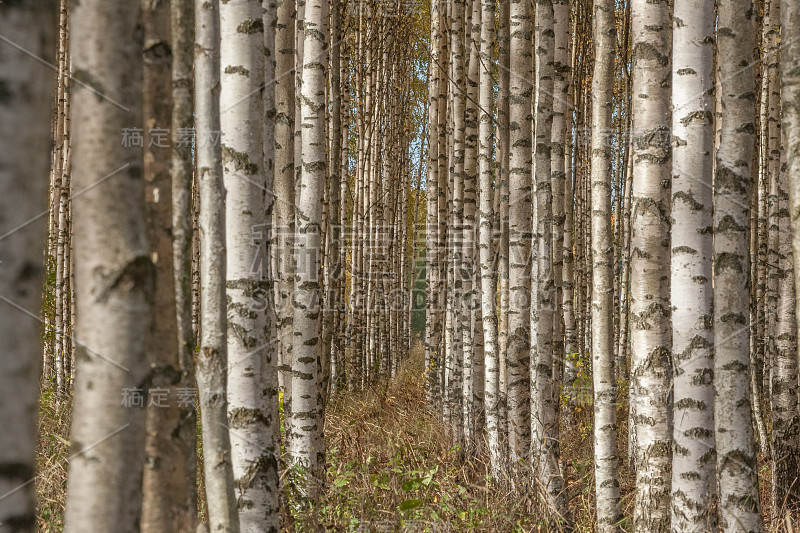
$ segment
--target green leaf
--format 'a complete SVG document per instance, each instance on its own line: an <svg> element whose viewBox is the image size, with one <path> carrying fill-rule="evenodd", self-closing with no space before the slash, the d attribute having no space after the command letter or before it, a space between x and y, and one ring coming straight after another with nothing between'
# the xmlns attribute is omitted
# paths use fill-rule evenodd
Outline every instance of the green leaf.
<svg viewBox="0 0 800 533"><path fill-rule="evenodd" d="M402 511L406 511L410 510L415 509L421 506L424 500L418 499L410 499L404 501L400 503L399 508Z"/></svg>
<svg viewBox="0 0 800 533"><path fill-rule="evenodd" d="M405 492L409 492L414 491L420 488L422 480L418 479L412 479L402 483L402 488Z"/></svg>

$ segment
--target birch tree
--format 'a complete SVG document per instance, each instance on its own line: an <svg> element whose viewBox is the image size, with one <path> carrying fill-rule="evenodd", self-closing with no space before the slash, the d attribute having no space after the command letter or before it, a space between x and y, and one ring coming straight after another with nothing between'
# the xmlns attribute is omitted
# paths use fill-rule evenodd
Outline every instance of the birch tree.
<svg viewBox="0 0 800 533"><path fill-rule="evenodd" d="M470 0L470 21L466 26L466 47L465 54L468 54L465 102L465 136L463 222L461 241L462 250L460 271L462 280L463 299L461 315L463 358L463 429L467 446L473 446L475 423L475 413L473 407L473 382L477 365L475 361L476 354L472 324L477 311L476 305L478 292L474 286L475 274L474 268L476 227L476 195L478 176L478 107L479 48L481 19L480 0Z"/></svg>
<svg viewBox="0 0 800 533"><path fill-rule="evenodd" d="M774 333L775 353L770 365L770 404L772 416L771 448L772 454L772 506L778 516L795 513L800 504L796 489L798 485L800 469L800 415L798 411L798 389L797 325L795 313L796 288L793 282L791 240L788 204L787 175L782 169L777 177L778 203L776 207L779 243L778 288L778 302Z"/></svg>
<svg viewBox="0 0 800 533"><path fill-rule="evenodd" d="M674 370L672 505L672 530L705 531L716 527L716 514L706 502L714 500L716 491L715 461L709 459L709 451L715 449L713 409L714 352L713 297L711 262L712 251L712 178L713 120L712 109L714 8L708 3L699 6L691 0L677 0L674 5L672 80L672 124L673 146L672 162L671 287L672 319L672 355Z"/></svg>
<svg viewBox="0 0 800 533"><path fill-rule="evenodd" d="M612 326L612 303L611 188L612 163L611 142L612 104L616 31L614 16L614 4L612 0L595 0L593 9L595 58L592 88L592 114L593 118L591 175L592 183L592 222L591 229L593 274L592 285L592 372L594 391L594 457L598 531L605 533L619 533L622 518L618 471L619 460L616 439L616 394Z"/></svg>
<svg viewBox="0 0 800 533"><path fill-rule="evenodd" d="M14 431L4 431L0 440L0 510L0 531L32 532L36 530L34 487L30 482L34 474L41 346L39 321L35 320L41 306L41 289L44 269L41 263L41 248L30 243L44 242L46 228L43 223L20 227L46 209L50 114L54 88L52 71L26 54L25 50L48 62L55 57L57 29L57 1L0 4L0 34L6 42L0 43L0 87L4 88L0 102L0 230L4 236L0 241L0 254L3 258L0 274L1 311L0 328L0 377L0 421Z"/></svg>
<svg viewBox="0 0 800 533"><path fill-rule="evenodd" d="M275 163L274 190L276 201L273 212L274 258L275 286L274 297L277 318L276 331L278 336L279 382L284 390L284 407L290 407L291 380L292 320L293 258L294 206L295 202L294 133L295 80L294 75L295 53L295 2L291 0L278 0L275 36L275 82L274 86L276 111L275 122ZM290 422L290 417L286 417L286 423ZM287 427L287 436L291 432Z"/></svg>
<svg viewBox="0 0 800 533"><path fill-rule="evenodd" d="M532 87L530 82L532 70L531 51L531 14L527 4L520 0L515 0L510 7L510 33L509 146L509 274L508 353L507 357L509 457L512 463L527 459L530 452L530 404L529 391L531 280L530 275L532 192L531 169L532 163L531 118L531 103Z"/></svg>
<svg viewBox="0 0 800 533"><path fill-rule="evenodd" d="M193 86L194 0L171 0L170 24L172 47L172 158L170 170L172 193L172 223L175 296L181 387L191 390L195 385L194 360L196 341L192 326L192 287L193 207L192 199L194 164L192 153L193 144L186 141L186 133L191 131L194 125ZM197 522L196 453L196 441L197 425L195 405L191 403L179 405L181 423L179 435L185 446L184 458L186 462L185 505L188 510L190 529Z"/></svg>
<svg viewBox="0 0 800 533"><path fill-rule="evenodd" d="M509 109L510 65L509 59L510 31L510 2L501 2L498 11L497 53L498 61L497 142L496 182L498 189L498 203L497 222L498 230L497 243L499 305L498 328L498 385L499 389L498 420L501 445L501 454L503 458L507 457L508 429L507 404L507 361L509 334L508 324L510 292L509 287L509 159L510 152Z"/></svg>
<svg viewBox="0 0 800 533"><path fill-rule="evenodd" d="M479 154L479 243L481 306L481 312L484 346L485 368L484 402L486 414L486 432L491 461L492 473L496 478L501 472L502 459L500 448L498 425L499 395L499 374L498 370L496 297L497 279L493 262L494 256L492 246L494 214L493 175L493 130L492 117L493 101L491 61L495 37L494 25L495 13L495 3L491 0L482 0L482 19L493 23L481 24L480 58L481 64L479 79L479 130L478 134Z"/></svg>
<svg viewBox="0 0 800 533"><path fill-rule="evenodd" d="M309 478L300 489L313 498L317 490L317 479L324 467L323 414L318 396L319 364L321 354L319 338L321 294L319 275L322 244L320 232L324 181L327 175L325 121L325 92L327 73L325 50L328 45L328 3L322 0L308 0L305 7L303 65L301 78L302 128L302 154L295 239L296 283L294 297L294 337L293 344L292 415L298 424L293 429L290 452L293 463L303 468Z"/></svg>
<svg viewBox="0 0 800 533"><path fill-rule="evenodd" d="M220 35L219 0L195 0L195 103L197 154L197 180L200 205L199 227L200 235L200 288L201 330L200 346L197 356L197 380L202 427L204 474L210 530L231 533L239 533L239 524L234 486L227 412L227 325L225 239L225 192L223 184L222 152L220 140L220 58L219 51Z"/></svg>
<svg viewBox="0 0 800 533"><path fill-rule="evenodd" d="M439 298L439 247L438 208L440 192L439 187L439 148L438 131L441 118L439 114L439 96L441 80L441 70L440 43L444 38L441 26L440 2L431 3L430 40L430 49L428 111L428 157L426 187L426 318L425 349L426 387L426 399L429 406L434 406L439 393L438 389L441 358L442 323L440 310L442 303Z"/></svg>
<svg viewBox="0 0 800 533"><path fill-rule="evenodd" d="M750 373L756 371L750 364L750 331L748 327L750 286L749 246L751 181L754 177L755 105L752 97L755 87L754 71L740 68L753 62L754 6L752 0L723 0L718 4L717 55L718 83L721 105L718 109L717 121L719 133L715 154L715 176L713 193L714 215L714 326L715 343L714 366L714 415L720 507L720 527L726 531L759 532L761 528L757 471L749 465L755 465L757 460L751 409L739 407L750 403Z"/></svg>
<svg viewBox="0 0 800 533"><path fill-rule="evenodd" d="M268 310L265 305L270 287L266 279L270 266L266 256L266 183L263 161L264 110L262 88L265 82L264 27L261 4L247 0L232 0L220 5L221 41L221 91L220 95L222 155L226 201L226 259L228 419L234 477L241 530L247 532L277 530L278 493L272 470L277 468L274 455L275 427L267 417L268 401L266 390L268 377L273 371L268 360L269 338Z"/></svg>
<svg viewBox="0 0 800 533"><path fill-rule="evenodd" d="M786 158L786 168L789 198L789 212L791 219L792 243L792 254L794 261L794 287L800 286L800 218L800 157L800 12L797 5L787 1L781 5L781 27L782 43L780 69L782 113L782 140ZM796 311L796 315L800 318L800 312Z"/></svg>
<svg viewBox="0 0 800 533"><path fill-rule="evenodd" d="M665 532L670 529L670 487L672 454L671 399L671 346L669 265L670 259L669 243L664 237L669 234L670 197L669 193L670 169L670 13L668 3L651 3L645 0L631 0L631 30L633 42L632 76L633 186L631 232L631 402L635 411L635 434L636 494L633 526L636 531Z"/></svg>
<svg viewBox="0 0 800 533"><path fill-rule="evenodd" d="M463 242L462 228L464 211L465 113L466 80L465 39L465 0L450 0L449 27L450 61L449 91L451 152L449 179L450 183L449 204L450 209L447 231L448 245L448 296L445 332L445 387L443 391L446 401L445 420L449 421L453 427L457 444L462 444L463 428L462 399L463 395L462 372L463 353L462 348L462 327L461 313L464 303L462 266Z"/></svg>
<svg viewBox="0 0 800 533"><path fill-rule="evenodd" d="M70 458L65 529L71 532L88 531L131 532L139 530L142 497L141 488L144 457L145 411L139 403L125 403L126 395L144 395L142 384L148 379L147 354L153 308L153 268L146 238L142 162L142 150L134 146L127 147L119 139L125 128L142 128L142 42L138 24L141 14L139 2L87 2L73 3L71 17L72 32L83 37L70 42L74 77L83 81L72 94L72 111L74 188L85 191L75 202L74 228L76 263L77 360L79 365L74 391L71 441L76 452Z"/></svg>
<svg viewBox="0 0 800 533"><path fill-rule="evenodd" d="M148 240L155 269L154 316L151 341L148 348L151 373L151 390L154 400L148 403L145 444L146 457L143 484L142 530L152 532L168 530L187 531L191 529L192 511L187 505L187 453L194 453L194 439L174 438L187 436L182 430L185 409L176 399L182 381L181 364L179 353L174 273L171 183L170 169L171 153L168 140L163 136L171 122L172 100L170 2L162 2L156 5L144 1L142 5L145 31L143 81L145 210Z"/></svg>

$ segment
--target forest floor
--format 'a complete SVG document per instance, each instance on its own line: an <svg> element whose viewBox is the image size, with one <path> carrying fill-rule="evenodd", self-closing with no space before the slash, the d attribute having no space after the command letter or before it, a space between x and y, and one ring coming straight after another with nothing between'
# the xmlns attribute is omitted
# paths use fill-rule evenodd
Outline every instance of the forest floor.
<svg viewBox="0 0 800 533"><path fill-rule="evenodd" d="M549 532L561 529L547 519L548 513L533 485L522 478L502 481L491 478L486 454L478 451L467 456L452 442L447 426L432 415L425 403L422 348L417 345L397 376L388 383L374 386L359 394L343 394L328 404L325 423L327 487L318 505L312 508L297 504L297 497L284 490L286 529L298 531L441 532L451 531L524 532ZM41 533L62 531L66 489L70 408L67 402L58 406L46 390L42 397L36 487L38 499L38 526ZM592 464L592 409L590 396L578 394L578 399L562 409L562 437L561 450L575 532L594 532L594 480ZM620 477L625 517L631 517L633 500L633 478L627 467L627 402L620 401L618 435L622 461ZM769 469L761 464L762 502L769 502ZM620 390L620 398L626 398L627 390ZM202 501L200 515L205 514Z"/></svg>

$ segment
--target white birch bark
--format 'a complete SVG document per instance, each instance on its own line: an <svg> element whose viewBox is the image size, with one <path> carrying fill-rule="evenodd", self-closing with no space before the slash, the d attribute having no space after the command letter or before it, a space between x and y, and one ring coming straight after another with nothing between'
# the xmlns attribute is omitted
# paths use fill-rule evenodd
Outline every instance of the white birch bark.
<svg viewBox="0 0 800 533"><path fill-rule="evenodd" d="M289 414L291 404L291 372L292 328L293 253L295 186L294 144L295 102L295 2L291 0L278 0L275 36L275 81L274 85L276 112L275 121L275 170L273 190L275 195L273 235L274 239L273 255L275 281L274 300L277 318L276 329L278 344L279 383L284 392L284 413ZM285 415L286 437L292 433L289 424L291 417Z"/></svg>
<svg viewBox="0 0 800 533"><path fill-rule="evenodd" d="M509 439L507 408L507 361L509 334L508 324L510 291L509 293L509 159L510 152L509 105L510 70L509 66L510 24L510 3L501 1L498 13L498 68L499 74L497 111L498 155L496 182L499 188L498 197L499 208L497 213L498 227L498 287L499 293L498 340L498 382L499 392L498 419L501 454L505 461L507 454L507 447Z"/></svg>
<svg viewBox="0 0 800 533"><path fill-rule="evenodd" d="M711 94L713 83L713 36L715 13L712 5L691 0L675 0L673 17L672 108L672 191L671 258L672 352L674 374L672 505L672 529L690 532L716 530L716 512L706 503L716 498L716 461L712 458L715 447L713 410L714 400L714 341L712 271L712 194L713 100Z"/></svg>
<svg viewBox="0 0 800 533"><path fill-rule="evenodd" d="M778 297L774 336L775 354L770 366L770 403L772 418L771 447L772 455L772 506L776 516L794 515L800 507L800 497L797 492L800 470L800 413L798 409L798 383L797 326L795 311L796 289L793 282L790 225L788 205L787 174L781 169L777 179L778 203L776 207L779 242Z"/></svg>
<svg viewBox="0 0 800 533"><path fill-rule="evenodd" d="M553 127L553 102L555 45L553 0L539 0L536 5L535 22L536 78L537 87L536 102L534 169L536 205L534 218L537 230L534 242L537 265L535 276L536 297L531 300L535 308L532 314L535 327L535 345L531 348L532 412L533 452L540 483L545 492L545 498L556 519L569 521L564 481L559 468L560 445L558 418L559 384L554 357L555 300L557 293L555 289L553 266L553 194L551 168L551 139Z"/></svg>
<svg viewBox="0 0 800 533"><path fill-rule="evenodd" d="M263 160L264 107L261 88L265 82L264 25L260 3L247 0L230 0L220 5L221 47L220 51L222 160L226 195L226 257L228 424L240 527L242 532L277 531L278 492L271 476L275 475L274 439L267 413L269 399L266 393L268 375L272 373L268 352L270 342L267 303L269 299L266 210L265 195L267 191Z"/></svg>
<svg viewBox="0 0 800 533"><path fill-rule="evenodd" d="M595 59L592 81L592 157L591 166L592 210L591 238L592 244L592 315L591 333L592 373L594 392L594 468L598 531L604 533L616 533L621 531L620 484L618 474L619 458L617 448L617 410L613 347L614 341L612 319L613 292L612 287L613 265L611 220L612 166L612 105L616 32L614 16L614 2L610 0L595 0L593 8Z"/></svg>
<svg viewBox="0 0 800 533"><path fill-rule="evenodd" d="M671 347L669 263L670 259L669 241L665 238L669 233L670 195L670 80L671 46L669 4L665 2L652 3L647 0L631 0L631 25L633 53L632 76L632 102L633 184L631 234L631 400L635 414L634 420L635 432L636 493L633 526L635 531L658 533L670 531L670 488L672 455L671 394Z"/></svg>
<svg viewBox="0 0 800 533"><path fill-rule="evenodd" d="M531 168L532 164L531 117L532 74L531 41L531 17L529 5L521 0L515 0L510 5L510 31L509 144L510 148L509 163L509 279L508 346L507 363L509 458L512 463L528 459L530 451L530 345L531 273L532 191Z"/></svg>
<svg viewBox="0 0 800 533"><path fill-rule="evenodd" d="M439 197L442 193L439 189L439 150L438 131L441 118L439 114L439 101L441 68L440 43L444 38L441 26L440 2L433 2L431 6L430 59L428 103L428 157L426 187L426 320L425 343L426 400L429 406L434 408L439 394L438 388L441 363L441 346L442 332L441 305L439 283L439 246L438 209Z"/></svg>
<svg viewBox="0 0 800 533"><path fill-rule="evenodd" d="M465 441L469 447L474 445L475 414L473 410L475 351L472 324L479 305L477 291L474 286L475 274L474 263L475 257L477 172L478 136L478 84L479 60L480 0L470 0L469 5L471 13L465 28L466 40L465 54L468 59L466 82L465 107L464 195L463 200L463 223L461 241L462 250L460 272L461 272L463 301L461 309L463 360L462 392L463 398L463 428Z"/></svg>
<svg viewBox="0 0 800 533"><path fill-rule="evenodd" d="M71 41L73 77L83 83L74 85L72 101L74 187L86 192L74 200L77 365L70 441L76 452L70 457L65 532L99 531L130 532L139 531L142 496L145 409L124 403L124 394L145 394L143 385L148 378L147 353L153 310L153 269L145 233L143 164L141 148L123 146L119 139L124 128L142 128L142 54L141 11L139 2L86 1L73 4L70 20L72 33L82 37Z"/></svg>
<svg viewBox="0 0 800 533"><path fill-rule="evenodd" d="M195 4L195 101L197 164L197 183L200 207L198 223L200 235L200 284L201 334L196 371L202 427L204 473L210 531L238 533L239 524L234 486L227 413L227 334L225 208L220 130L220 35L219 0L197 0Z"/></svg>
<svg viewBox="0 0 800 533"><path fill-rule="evenodd" d="M783 146L786 154L786 170L788 178L792 239L792 251L795 262L794 272L796 288L800 282L800 218L800 147L800 9L797 4L788 1L783 3L781 11L781 26L782 44L780 68Z"/></svg>
<svg viewBox="0 0 800 533"><path fill-rule="evenodd" d="M502 471L502 462L498 424L498 404L500 399L497 342L497 318L496 309L497 275L494 266L494 252L492 247L494 212L493 177L493 146L494 140L492 119L493 99L491 62L495 37L494 24L481 24L480 56L481 66L479 76L479 130L478 134L479 150L479 243L481 303L481 326L483 330L483 343L485 366L484 399L486 426L486 434L493 476L498 477ZM482 0L482 20L492 21L495 19L495 3L491 0Z"/></svg>
<svg viewBox="0 0 800 533"><path fill-rule="evenodd" d="M303 493L313 498L318 488L318 479L324 467L323 417L318 399L319 362L321 357L321 346L319 337L321 294L319 277L320 271L322 204L327 167L326 160L325 93L327 64L325 50L328 45L328 5L326 0L309 0L305 5L303 65L301 77L302 154L295 239L296 283L294 297L293 377L292 382L293 416L297 426L293 428L290 453L292 462L302 468L307 478L301 486Z"/></svg>
<svg viewBox="0 0 800 533"><path fill-rule="evenodd" d="M715 150L714 211L714 326L715 343L714 366L714 418L716 438L716 453L720 508L720 526L723 531L757 533L761 531L760 507L757 471L751 466L757 464L757 451L753 429L752 410L740 406L750 404L753 399L750 394L751 376L756 370L751 364L750 343L750 242L751 195L758 192L750 183L758 176L754 165L756 108L753 93L755 89L755 72L739 66L752 63L753 55L755 5L751 0L721 0L718 5L717 51L718 85L721 103L717 111L718 143Z"/></svg>

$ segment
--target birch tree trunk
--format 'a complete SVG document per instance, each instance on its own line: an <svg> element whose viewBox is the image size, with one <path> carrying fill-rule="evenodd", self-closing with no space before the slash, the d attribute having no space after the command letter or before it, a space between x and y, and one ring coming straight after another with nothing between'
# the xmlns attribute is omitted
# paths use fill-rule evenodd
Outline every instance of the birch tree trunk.
<svg viewBox="0 0 800 533"><path fill-rule="evenodd" d="M148 403L145 444L145 465L143 485L142 532L193 531L192 517L193 509L187 508L187 452L194 454L194 439L187 441L175 436L187 436L181 430L186 409L177 400L182 378L179 345L176 341L178 333L173 253L172 197L170 169L171 155L168 133L172 117L171 71L172 55L170 20L171 2L156 3L142 2L145 32L143 78L145 209L148 242L155 269L154 314L152 334L148 349L151 374L150 389L151 399Z"/></svg>
<svg viewBox="0 0 800 533"><path fill-rule="evenodd" d="M665 236L669 234L670 220L670 83L671 44L669 4L665 3L651 3L646 0L631 0L631 18L633 49L632 80L633 180L631 254L631 331L632 339L631 398L635 412L635 432L636 494L633 526L635 531L668 532L670 527L670 486L672 462L671 363L670 289L669 276L670 248Z"/></svg>
<svg viewBox="0 0 800 533"><path fill-rule="evenodd" d="M12 231L20 225L37 217L46 207L50 141L50 116L54 85L52 71L25 54L23 49L49 62L55 58L57 30L57 1L0 4L0 35L23 50L16 50L4 42L0 56L0 87L4 88L0 102L0 232L5 236L0 241L0 253L4 259L0 271L0 293L3 297L0 307L0 380L0 422L14 431L3 431L0 440L0 512L0 532L36 532L34 484L28 482L34 477L41 346L41 324L34 318L40 314L43 274L41 247L30 243L44 243L47 228L43 221Z"/></svg>
<svg viewBox="0 0 800 533"><path fill-rule="evenodd" d="M175 298L177 317L177 336L179 345L180 385L185 390L195 388L195 365L194 361L196 341L192 327L192 284L193 208L192 193L194 166L191 137L194 124L193 88L194 0L172 0L170 21L172 45L172 161L170 170L172 183L172 226ZM194 401L179 403L180 418L181 422L179 434L185 448L184 456L186 463L185 503L189 516L189 525L192 530L197 522L197 497L196 474L197 468L196 445L197 422Z"/></svg>
<svg viewBox="0 0 800 533"><path fill-rule="evenodd" d="M800 506L800 498L797 493L800 469L800 414L798 410L798 383L797 326L795 313L796 291L793 281L790 218L788 207L787 174L781 169L777 185L779 203L776 207L779 242L778 304L774 335L775 352L771 367L771 384L772 442L772 505L774 516L782 517L788 514L794 516Z"/></svg>
<svg viewBox="0 0 800 533"><path fill-rule="evenodd" d="M430 407L435 408L438 394L438 375L441 362L441 352L442 324L440 310L442 303L439 299L438 223L439 181L438 171L439 145L438 139L439 115L440 69L440 42L443 38L441 26L440 2L436 1L431 3L430 40L430 51L428 107L428 157L426 187L426 320L425 343L426 401Z"/></svg>
<svg viewBox="0 0 800 533"><path fill-rule="evenodd" d="M614 16L614 2L610 0L595 0L593 8L595 59L592 81L592 114L593 118L591 176L592 184L592 222L591 229L593 274L592 285L592 372L594 391L594 465L598 532L615 533L621 531L620 524L622 520L618 471L619 460L616 441L616 387L614 365L612 314L613 304L612 278L611 189L612 163L612 105L616 32Z"/></svg>
<svg viewBox="0 0 800 533"><path fill-rule="evenodd" d="M780 70L782 109L782 133L783 147L786 159L786 170L789 199L789 214L791 218L793 270L795 291L800 281L800 217L800 166L800 9L797 4L787 1L781 5L781 28L782 44ZM800 309L795 309L796 317L800 317ZM792 489L797 492L797 486ZM796 299L797 306L800 299Z"/></svg>
<svg viewBox="0 0 800 533"><path fill-rule="evenodd" d="M201 414L205 487L208 506L209 530L214 532L239 533L239 524L234 486L227 412L227 362L226 245L225 191L223 184L222 152L220 134L220 35L219 0L195 0L195 102L197 161L197 184L199 196L200 212L198 223L200 235L200 291L201 329L200 348L197 355L197 381Z"/></svg>
<svg viewBox="0 0 800 533"><path fill-rule="evenodd" d="M82 37L70 42L74 76L85 84L77 85L72 98L75 188L86 191L75 201L75 239L77 299L77 375L73 403L74 413L70 438L76 452L70 457L65 532L99 531L130 532L139 531L142 496L142 472L144 459L145 411L142 405L125 403L126 394L143 398L142 384L148 379L147 351L153 316L153 268L146 238L141 149L122 145L119 137L124 128L142 128L142 70L141 11L139 2L110 2L88 1L73 4L71 15L72 32Z"/></svg>
<svg viewBox="0 0 800 533"><path fill-rule="evenodd" d="M498 14L498 76L497 129L497 157L496 182L499 188L498 201L499 207L497 215L498 223L498 268L499 311L498 324L498 384L499 390L498 419L501 457L505 460L507 456L507 447L509 438L507 408L507 363L509 332L508 326L509 306L509 159L510 152L509 105L510 70L509 54L510 38L510 2L500 2Z"/></svg>
<svg viewBox="0 0 800 533"><path fill-rule="evenodd" d="M331 103L330 124L330 137L328 141L330 153L329 163L330 175L327 191L328 200L327 227L325 245L325 312L323 328L323 353L330 359L328 391L323 392L326 398L336 390L337 372L344 369L342 364L343 358L335 334L339 310L345 303L340 298L340 288L343 278L344 262L340 262L340 252L342 237L340 221L341 201L340 197L341 183L340 165L342 144L342 112L341 77L342 5L339 0L332 0L331 5L331 42L329 85Z"/></svg>
<svg viewBox="0 0 800 533"><path fill-rule="evenodd" d="M559 519L569 520L564 483L559 466L559 444L558 403L560 384L554 369L554 350L555 302L556 294L553 267L553 196L551 166L551 140L553 125L554 56L555 52L554 31L554 9L552 0L539 0L536 5L535 23L536 45L536 80L537 84L535 134L535 158L536 220L537 228L534 246L538 246L537 261L536 298L531 301L535 306L536 340L531 352L531 362L534 396L533 401L533 451L537 463L539 479L545 491L548 504L555 512Z"/></svg>
<svg viewBox="0 0 800 533"><path fill-rule="evenodd" d="M279 352L277 344L277 316L274 303L274 277L271 267L275 249L273 238L273 216L276 199L274 192L275 170L275 119L277 112L274 92L265 89L263 96L264 117L261 126L263 130L263 144L262 149L265 195L265 227L261 238L266 245L259 253L265 258L261 263L266 283L264 294L266 321L266 341L263 378L260 392L263 396L264 409L259 415L264 418L265 446L258 461L264 472L265 487L261 488L265 493L263 514L255 519L260 523L260 531L278 532L280 527L280 498L281 422L279 408L278 358ZM277 5L271 0L262 0L262 14L264 30L263 51L265 58L264 78L265 88L275 82L275 34L277 23Z"/></svg>
<svg viewBox="0 0 800 533"><path fill-rule="evenodd" d="M717 64L721 105L717 112L719 135L715 154L714 207L714 327L715 342L714 365L714 415L720 506L720 527L725 531L760 532L761 528L757 471L749 466L758 463L754 436L751 409L740 407L750 403L750 374L755 370L750 363L750 328L746 327L749 319L750 271L750 208L751 180L755 177L752 165L755 139L755 105L752 96L755 86L753 70L739 68L741 64L750 64L753 56L754 6L752 0L723 0L718 3Z"/></svg>
<svg viewBox="0 0 800 533"><path fill-rule="evenodd" d="M476 287L474 287L475 273L474 265L476 228L475 223L476 206L478 141L478 78L479 74L480 6L481 0L469 0L471 15L465 29L467 40L468 67L466 80L465 121L464 191L463 204L463 224L461 242L462 250L460 271L462 280L463 300L461 311L463 358L463 426L465 441L468 447L473 447L475 416L473 409L473 398L476 354L472 326L474 316L478 311L479 304Z"/></svg>
<svg viewBox="0 0 800 533"><path fill-rule="evenodd" d="M498 416L500 395L498 366L496 296L497 282L492 245L494 213L493 206L493 146L494 142L492 118L493 98L491 61L495 37L494 25L495 15L495 3L491 0L482 0L482 20L493 22L481 25L480 57L481 65L479 77L479 130L478 134L479 152L479 242L481 305L481 325L483 332L485 369L484 398L486 425L486 434L491 461L492 475L497 477L501 474L502 466L498 426Z"/></svg>
<svg viewBox="0 0 800 533"><path fill-rule="evenodd" d="M550 138L551 144L552 221L552 236L551 255L554 292L553 303L554 310L553 329L553 385L556 402L555 408L557 413L560 407L560 394L563 381L565 354L565 334L563 309L563 271L564 267L563 248L565 213L565 200L564 191L566 183L565 164L565 142L567 131L566 112L571 104L569 96L569 85L571 68L569 51L571 23L571 0L557 0L553 2L554 12L554 45L553 82L553 118Z"/></svg>
<svg viewBox="0 0 800 533"><path fill-rule="evenodd" d="M687 532L716 530L715 511L706 503L716 498L716 465L707 454L715 448L714 427L714 343L712 269L712 190L708 185L712 182L713 118L712 110L714 10L709 2L699 6L691 0L676 0L674 7L672 81L672 125L673 151L672 160L671 293L672 315L672 353L674 372L672 503L672 528Z"/></svg>
<svg viewBox="0 0 800 533"><path fill-rule="evenodd" d="M532 73L531 50L531 16L529 6L521 0L511 2L509 24L510 28L509 145L509 274L508 351L507 359L509 458L512 464L528 459L530 452L530 346L531 272L532 192L531 169L532 163L531 118Z"/></svg>
<svg viewBox="0 0 800 533"><path fill-rule="evenodd" d="M226 194L226 258L228 421L240 527L243 532L278 531L278 500L274 426L268 418L267 380L273 371L267 354L270 344L267 302L270 287L267 280L270 266L267 256L266 182L263 163L264 104L261 89L264 83L265 43L261 3L245 0L230 0L220 5L221 51L221 91L220 95L223 169Z"/></svg>
<svg viewBox="0 0 800 533"><path fill-rule="evenodd" d="M275 164L274 187L275 198L273 231L274 241L275 286L274 297L277 320L276 325L279 373L279 384L284 392L284 415L286 445L291 434L291 388L292 318L293 314L292 299L294 265L293 252L295 189L294 143L295 93L295 2L291 0L278 0L275 36L275 82L274 86L276 111L275 124Z"/></svg>
<svg viewBox="0 0 800 533"><path fill-rule="evenodd" d="M327 64L325 50L328 45L328 3L323 0L308 0L305 7L303 65L301 78L302 130L302 154L295 239L296 283L294 298L294 323L292 395L293 399L292 414L297 425L293 429L290 452L293 463L301 467L308 478L301 483L300 490L313 499L318 491L324 466L324 452L323 431L324 413L320 411L321 403L318 398L319 363L322 353L319 339L321 294L319 277L320 271L322 204L327 167L326 160L325 93Z"/></svg>

